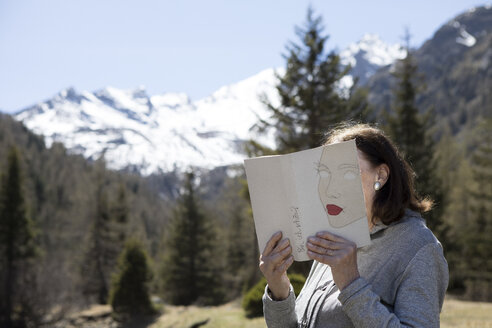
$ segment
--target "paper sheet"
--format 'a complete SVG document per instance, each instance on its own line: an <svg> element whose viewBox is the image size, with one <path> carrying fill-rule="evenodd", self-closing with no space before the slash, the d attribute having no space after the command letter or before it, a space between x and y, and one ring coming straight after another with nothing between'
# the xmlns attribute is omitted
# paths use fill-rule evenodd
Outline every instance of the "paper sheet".
<svg viewBox="0 0 492 328"><path fill-rule="evenodd" d="M349 141L284 155L259 157L245 160L245 166L260 252L264 249L267 242L275 232L282 231L284 238L289 238L292 248L295 261L304 261L309 260L306 247L307 238L319 231L329 231L353 241L360 247L370 243L369 233L355 142Z"/></svg>

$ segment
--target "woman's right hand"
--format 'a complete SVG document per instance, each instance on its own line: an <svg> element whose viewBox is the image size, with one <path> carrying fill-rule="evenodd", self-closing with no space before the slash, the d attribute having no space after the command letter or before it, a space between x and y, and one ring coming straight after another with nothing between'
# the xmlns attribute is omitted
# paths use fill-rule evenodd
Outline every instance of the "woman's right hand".
<svg viewBox="0 0 492 328"><path fill-rule="evenodd" d="M267 243L263 252L260 256L259 267L266 279L274 300L282 300L288 297L290 290L290 282L286 272L294 260L289 240L285 239L281 240L282 236L282 232L279 231L273 235Z"/></svg>

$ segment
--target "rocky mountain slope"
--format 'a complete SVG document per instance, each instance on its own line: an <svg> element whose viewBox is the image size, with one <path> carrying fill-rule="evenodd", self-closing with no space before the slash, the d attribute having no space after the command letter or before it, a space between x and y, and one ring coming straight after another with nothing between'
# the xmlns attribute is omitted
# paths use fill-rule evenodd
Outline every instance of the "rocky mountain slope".
<svg viewBox="0 0 492 328"><path fill-rule="evenodd" d="M458 133L475 125L477 120L492 116L492 50L492 6L483 6L471 9L445 23L433 36L418 49L413 52L421 75L419 79L420 95L417 104L422 110L431 109L435 111L438 127L450 126L453 133ZM369 79L367 86L370 90L370 101L380 110L391 108L392 90L394 82L390 66L381 69Z"/></svg>

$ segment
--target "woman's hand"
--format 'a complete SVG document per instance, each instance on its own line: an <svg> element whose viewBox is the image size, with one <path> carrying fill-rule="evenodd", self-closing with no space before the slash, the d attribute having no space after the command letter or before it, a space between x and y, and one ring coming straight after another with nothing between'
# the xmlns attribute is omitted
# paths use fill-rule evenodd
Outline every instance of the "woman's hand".
<svg viewBox="0 0 492 328"><path fill-rule="evenodd" d="M314 236L308 238L307 246L308 250L307 254L312 259L330 266L332 271L334 281L340 291L342 290L352 282L360 277L357 266L357 248L356 244L341 237L328 232L319 232Z"/></svg>
<svg viewBox="0 0 492 328"><path fill-rule="evenodd" d="M260 256L259 266L261 271L265 277L272 295L275 300L282 300L287 298L289 294L290 282L286 272L287 270L293 262L292 249L288 239L281 240L282 236L282 232L276 232L267 243L263 252Z"/></svg>

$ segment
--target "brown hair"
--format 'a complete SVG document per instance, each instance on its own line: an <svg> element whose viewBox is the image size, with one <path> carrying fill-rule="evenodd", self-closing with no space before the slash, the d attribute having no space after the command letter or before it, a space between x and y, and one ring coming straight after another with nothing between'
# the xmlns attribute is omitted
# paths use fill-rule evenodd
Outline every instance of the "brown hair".
<svg viewBox="0 0 492 328"><path fill-rule="evenodd" d="M381 189L376 192L372 206L372 215L371 220L374 224L377 218L386 225L399 220L403 217L406 207L422 213L430 210L433 202L428 198L420 198L414 189L414 181L415 173L399 152L396 147L380 129L364 124L349 125L345 123L340 127L335 129L328 133L324 144L330 144L354 139L358 149L364 153L365 157L371 164L374 167L384 164L388 165L390 173L387 181Z"/></svg>

